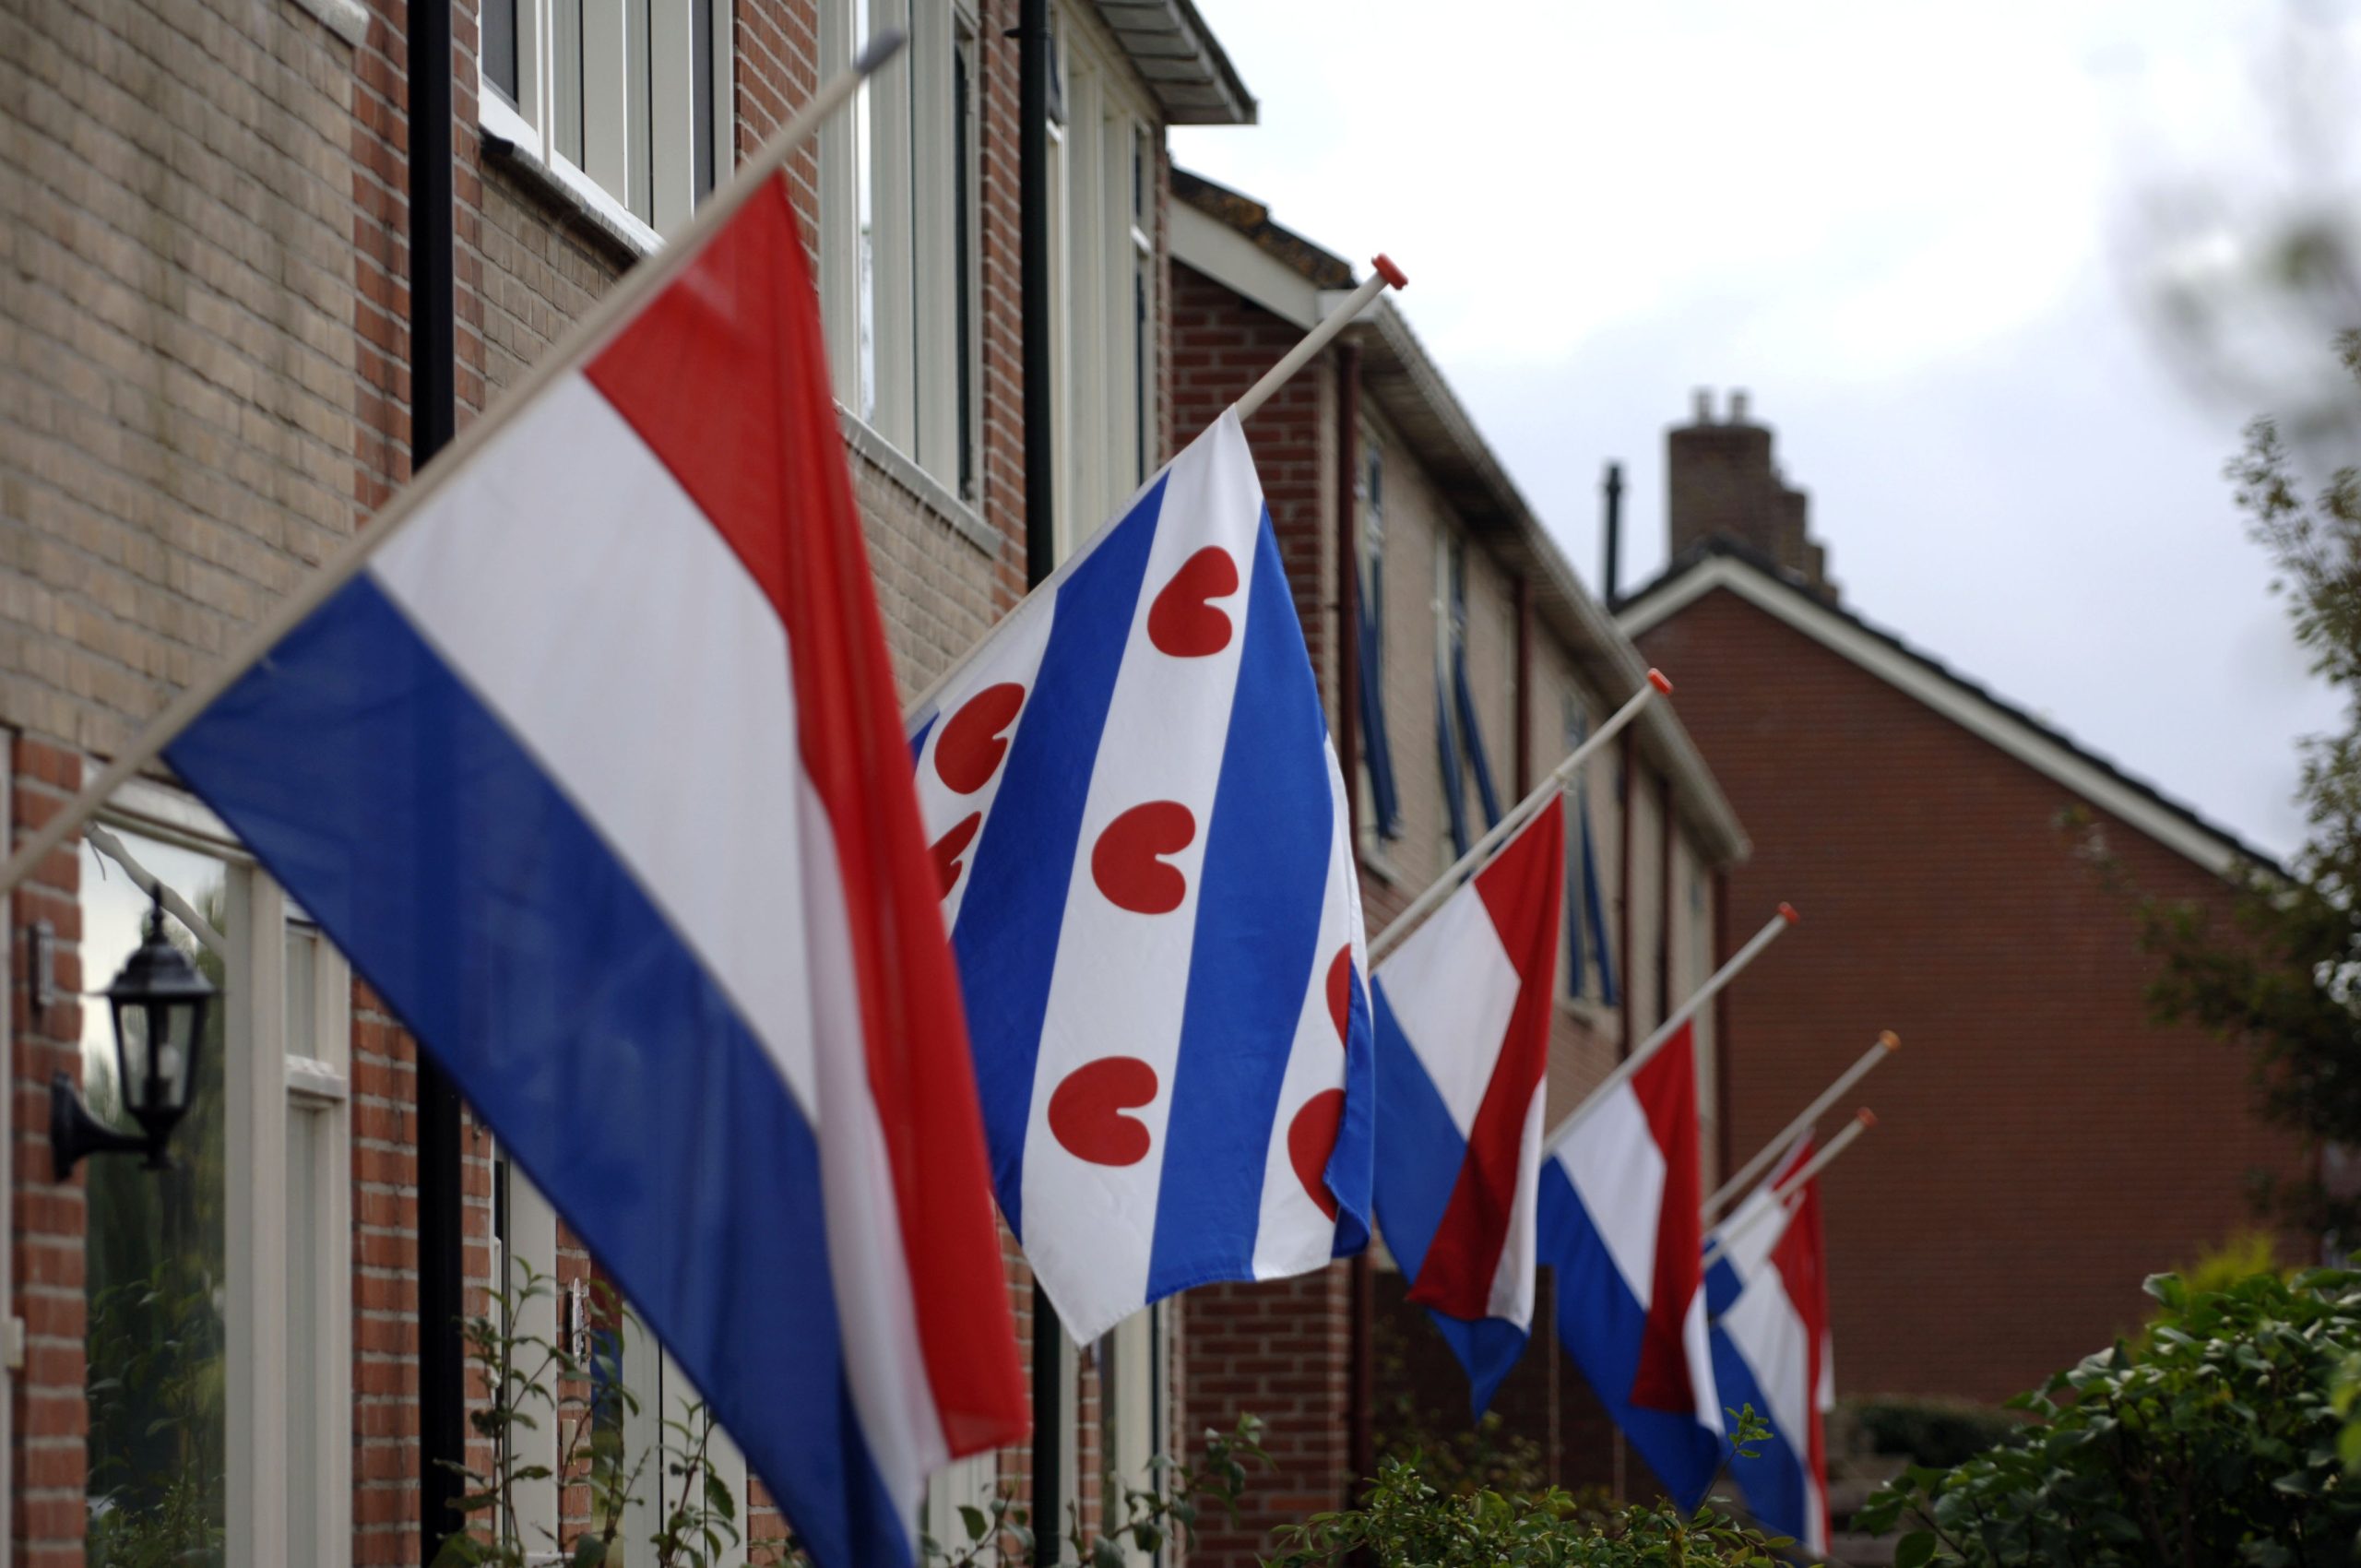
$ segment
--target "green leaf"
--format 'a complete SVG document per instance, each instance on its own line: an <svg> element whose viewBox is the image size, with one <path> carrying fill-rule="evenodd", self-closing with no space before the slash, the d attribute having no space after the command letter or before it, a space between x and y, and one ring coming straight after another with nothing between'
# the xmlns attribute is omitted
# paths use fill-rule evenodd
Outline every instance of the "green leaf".
<svg viewBox="0 0 2361 1568"><path fill-rule="evenodd" d="M1933 1560L1937 1545L1937 1536L1930 1530L1919 1530L1904 1535L1896 1545L1892 1561L1895 1568L1923 1568Z"/></svg>
<svg viewBox="0 0 2361 1568"><path fill-rule="evenodd" d="M971 1505L961 1505L958 1511L970 1543L982 1541L988 1528L988 1522L983 1512L979 1509Z"/></svg>
<svg viewBox="0 0 2361 1568"><path fill-rule="evenodd" d="M606 1543L596 1536L587 1535L577 1540L570 1561L570 1568L597 1568L605 1562L607 1554Z"/></svg>

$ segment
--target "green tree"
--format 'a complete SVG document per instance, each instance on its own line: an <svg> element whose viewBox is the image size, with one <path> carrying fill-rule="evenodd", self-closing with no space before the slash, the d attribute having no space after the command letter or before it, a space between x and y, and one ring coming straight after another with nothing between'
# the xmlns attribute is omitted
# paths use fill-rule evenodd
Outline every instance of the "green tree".
<svg viewBox="0 0 2361 1568"><path fill-rule="evenodd" d="M2308 1152L2361 1143L2361 470L2344 466L2318 486L2305 481L2275 422L2266 417L2248 426L2246 447L2226 469L2250 535L2268 553L2298 644L2343 705L2338 728L2300 742L2300 798L2308 840L2285 869L2250 864L2236 873L2236 892L2226 921L2195 903L2150 897L2132 885L2095 828L2083 824L2083 851L2132 901L2142 945L2160 961L2148 998L2159 1020L2190 1022L2250 1050L2263 1115L2296 1133ZM2307 1175L2263 1187L2284 1217L2313 1231L2361 1237L2361 1201ZM2361 333L2348 333L2338 341L2350 394L2361 380Z"/></svg>
<svg viewBox="0 0 2361 1568"><path fill-rule="evenodd" d="M1907 1526L1894 1556L1898 1568L1954 1562L1987 1568L2066 1562L2094 1568L2193 1568L2244 1563L2271 1568L2351 1562L2361 1539L2361 1489L2340 1460L2339 1375L2361 1348L2361 1272L2317 1269L2288 1281L2268 1272L2251 1275L2219 1291L2192 1291L2176 1276L2152 1276L2146 1287L2163 1309L2141 1338L2121 1340L2013 1403L2031 1420L2009 1440L1950 1469L1916 1467L1876 1495L1856 1516L1856 1527L1881 1533Z"/></svg>

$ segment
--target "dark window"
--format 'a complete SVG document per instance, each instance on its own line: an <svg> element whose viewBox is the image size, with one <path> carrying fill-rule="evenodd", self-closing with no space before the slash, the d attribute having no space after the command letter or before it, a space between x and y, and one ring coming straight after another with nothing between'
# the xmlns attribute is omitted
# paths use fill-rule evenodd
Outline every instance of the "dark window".
<svg viewBox="0 0 2361 1568"><path fill-rule="evenodd" d="M511 107L516 107L519 92L517 46L517 0L488 0L481 11L483 77Z"/></svg>

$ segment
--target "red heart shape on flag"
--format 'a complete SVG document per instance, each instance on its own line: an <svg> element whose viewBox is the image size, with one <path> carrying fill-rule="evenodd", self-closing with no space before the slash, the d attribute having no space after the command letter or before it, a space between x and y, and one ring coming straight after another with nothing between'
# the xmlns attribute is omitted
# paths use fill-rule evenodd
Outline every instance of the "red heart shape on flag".
<svg viewBox="0 0 2361 1568"><path fill-rule="evenodd" d="M1090 1062L1070 1073L1052 1093L1047 1111L1048 1125L1061 1146L1078 1159L1116 1168L1138 1163L1147 1153L1153 1141L1147 1128L1135 1117L1124 1113L1152 1103L1157 1091L1158 1075L1147 1063L1132 1057L1108 1057Z"/></svg>
<svg viewBox="0 0 2361 1568"><path fill-rule="evenodd" d="M946 831L931 847L931 853L940 881L942 897L947 897L955 885L964 869L960 857L977 835L981 820L981 813L971 813Z"/></svg>
<svg viewBox="0 0 2361 1568"><path fill-rule="evenodd" d="M1179 802L1150 802L1122 812L1101 831L1092 849L1092 878L1103 896L1119 908L1142 914L1161 914L1178 909L1187 894L1185 875L1160 858L1181 852L1194 840L1194 815Z"/></svg>
<svg viewBox="0 0 2361 1568"><path fill-rule="evenodd" d="M1154 647L1175 659L1211 656L1227 647L1234 632L1230 615L1208 602L1236 593L1241 582L1237 565L1228 552L1211 545L1193 553L1157 594L1147 619L1147 631Z"/></svg>
<svg viewBox="0 0 2361 1568"><path fill-rule="evenodd" d="M1328 1004L1341 1047L1348 1043L1348 1027L1352 985L1350 944L1339 948L1331 965L1327 978Z"/></svg>
<svg viewBox="0 0 2361 1568"><path fill-rule="evenodd" d="M1340 1089L1330 1089L1312 1096L1298 1111L1289 1123L1287 1137L1289 1160L1301 1185L1328 1219L1336 1218L1337 1206L1324 1181L1324 1171L1337 1141L1346 1093Z"/></svg>
<svg viewBox="0 0 2361 1568"><path fill-rule="evenodd" d="M958 794L973 793L989 782L1007 753L1008 742L1004 736L1024 704L1026 689L1015 683L1003 683L982 689L944 723L935 752L935 768L943 782Z"/></svg>

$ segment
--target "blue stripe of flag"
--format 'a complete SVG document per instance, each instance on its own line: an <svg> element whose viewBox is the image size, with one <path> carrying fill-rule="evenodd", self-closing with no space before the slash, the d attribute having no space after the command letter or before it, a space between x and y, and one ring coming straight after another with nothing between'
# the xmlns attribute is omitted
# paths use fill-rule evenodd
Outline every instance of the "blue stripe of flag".
<svg viewBox="0 0 2361 1568"><path fill-rule="evenodd" d="M1022 1239L1023 1170L1039 1043L1092 773L1075 761L1097 756L1166 494L1161 477L1058 588L1050 636L1005 762L1003 778L975 852L954 939L975 1062L979 1094L1001 1206L1013 1230Z"/></svg>

